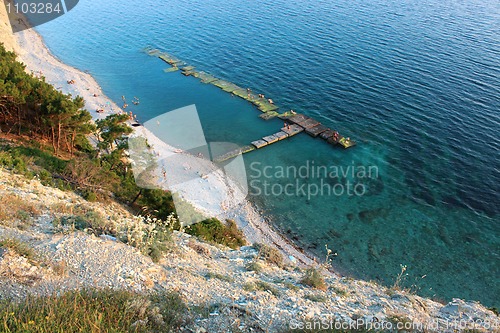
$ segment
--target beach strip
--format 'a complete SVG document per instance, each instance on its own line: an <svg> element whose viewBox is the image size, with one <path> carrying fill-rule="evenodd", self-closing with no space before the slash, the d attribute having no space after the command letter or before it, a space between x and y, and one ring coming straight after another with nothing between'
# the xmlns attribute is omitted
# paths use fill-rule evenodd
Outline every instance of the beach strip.
<svg viewBox="0 0 500 333"><path fill-rule="evenodd" d="M116 103L103 94L102 89L91 75L80 70L65 64L54 56L45 45L41 36L33 29L24 30L13 35L4 6L0 6L0 42L4 42L10 50L14 50L18 56L18 60L24 62L27 71L37 76L44 76L46 81L62 92L74 96L82 96L85 100L85 107L91 114L94 120L105 118L110 113L124 112ZM193 189L193 193L200 193L200 197L190 202L193 206L222 220L229 219L235 220L237 224L243 231L249 243L259 242L274 246L280 250L287 258L291 258L301 265L310 265L314 264L314 259L295 246L292 242L273 229L258 212L255 206L247 200L233 205L227 210L214 209L204 201L209 190L212 196L226 198L230 198L227 187L218 186L224 176L222 171L217 171L206 179L207 184L202 187L206 190L201 191L198 187ZM179 151L163 143L155 147L155 152L159 153L159 158L171 156ZM145 136L148 142L159 142L158 138L144 127L140 127L141 135ZM105 111L100 113L94 112L101 109Z"/></svg>

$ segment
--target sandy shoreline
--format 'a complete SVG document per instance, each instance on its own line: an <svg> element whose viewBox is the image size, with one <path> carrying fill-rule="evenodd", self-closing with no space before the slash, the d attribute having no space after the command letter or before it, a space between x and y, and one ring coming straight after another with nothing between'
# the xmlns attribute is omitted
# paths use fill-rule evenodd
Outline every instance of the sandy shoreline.
<svg viewBox="0 0 500 333"><path fill-rule="evenodd" d="M47 82L53 85L61 92L75 96L79 95L85 99L85 107L91 114L94 120L103 118L112 113L123 112L119 106L102 93L102 89L91 75L65 64L51 54L45 45L41 36L35 31L31 29L14 34L6 29L6 25L0 26L2 41L10 39L9 48L14 50L18 55L19 60L25 64L28 71L37 76L44 76ZM197 208L222 220L233 219L243 231L249 243L261 242L273 245L278 248L288 257L304 265L310 265L314 263L313 259L299 250L287 239L274 230L258 212L256 208L247 200L233 202L230 209L215 209L213 204L208 203L208 198L215 197L230 199L232 196L227 187L221 186L223 176L222 172L217 171L210 174L202 185L197 184L193 192L201 194L196 198L188 198L191 204ZM179 152L175 149L165 144L155 144L155 151L160 158L166 158ZM135 132L139 132L147 138L148 142L156 142L161 141L144 127L140 127ZM6 22L6 15L4 7L0 5L0 17L2 22ZM104 109L105 113L96 113L96 109ZM74 80L74 84L68 84L69 80ZM214 169L218 168L213 164Z"/></svg>

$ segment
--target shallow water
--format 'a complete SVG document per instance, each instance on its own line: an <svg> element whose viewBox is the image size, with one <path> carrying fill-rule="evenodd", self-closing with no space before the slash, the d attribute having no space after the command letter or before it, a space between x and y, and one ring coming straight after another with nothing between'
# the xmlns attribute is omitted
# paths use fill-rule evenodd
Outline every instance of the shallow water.
<svg viewBox="0 0 500 333"><path fill-rule="evenodd" d="M245 156L248 175L253 184L251 199L270 215L273 223L304 247L323 257L325 243L339 255L332 262L341 273L392 284L403 263L408 266L407 286L415 285L421 294L444 299L459 297L498 306L500 266L500 193L499 131L500 127L500 3L496 1L365 1L307 1L297 2L256 0L251 2L217 1L144 1L140 2L81 0L78 6L65 16L38 29L53 52L64 61L93 74L108 96L120 103L121 95L141 97L141 105L129 107L144 121L176 108L196 103L208 141L228 141L243 145L276 131L283 123L278 120L264 121L258 118L259 112L244 101L179 73L164 73L165 63L140 51L148 45L160 48L205 71L271 97L284 110L292 109L313 117L358 141L358 146L349 150L333 148L322 141L303 134ZM346 170L377 167L376 177L359 174L298 177L277 174L278 166L298 167L314 165ZM304 186L314 192L315 186L348 190L348 184L362 184L366 190L363 196L295 191L290 197L278 191L264 195L264 180L279 190L291 183L295 189ZM267 165L272 177L261 174Z"/></svg>

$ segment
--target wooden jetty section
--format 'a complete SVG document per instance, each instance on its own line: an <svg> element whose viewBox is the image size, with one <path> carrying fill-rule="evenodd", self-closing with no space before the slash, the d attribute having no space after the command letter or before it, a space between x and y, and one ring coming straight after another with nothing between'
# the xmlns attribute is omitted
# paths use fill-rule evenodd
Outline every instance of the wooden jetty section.
<svg viewBox="0 0 500 333"><path fill-rule="evenodd" d="M279 107L275 105L273 101L262 94L256 94L249 88L242 88L233 83L223 80L203 71L197 71L194 66L191 66L173 56L155 49L149 47L144 49L147 54L159 58L172 67L165 70L165 72L171 72L180 70L183 75L198 78L202 83L211 84L226 92L250 102L262 112L260 118L266 120L278 117L286 122L281 131L254 141L249 145L224 154L214 159L214 161L219 162L227 160L248 152L268 146L277 142L298 134L304 131L312 137L319 137L324 140L333 145L339 145L344 148L354 147L357 143L349 138L345 138L336 131L331 129L312 118L302 114L298 114L292 111L285 112L280 114L278 111Z"/></svg>
<svg viewBox="0 0 500 333"><path fill-rule="evenodd" d="M323 132L319 135L321 139L327 140L329 138L333 136L334 132L334 131L328 128L328 129Z"/></svg>
<svg viewBox="0 0 500 333"><path fill-rule="evenodd" d="M337 132L323 125L317 121L307 116L301 114L297 114L292 116L286 117L281 117L281 118L294 123L296 126L300 126L304 130L310 135L314 137L318 137L318 136L333 145L337 145L338 144L345 148L349 148L357 144L349 138L345 138Z"/></svg>
<svg viewBox="0 0 500 333"><path fill-rule="evenodd" d="M254 141L249 145L229 152L215 158L214 157L214 162L223 162L233 158L241 154L244 154L262 148L291 137L305 131L307 133L314 137L318 136L333 145L339 145L345 148L353 147L356 143L348 138L342 136L336 132L319 123L313 127L305 128L297 124L290 124L285 127L281 128L281 131ZM294 119L300 122L307 126L311 125L311 118L303 115L299 115ZM337 137L333 137L335 133L337 133Z"/></svg>
<svg viewBox="0 0 500 333"><path fill-rule="evenodd" d="M285 133L287 132L281 131L275 134L273 135L278 138L279 142L280 141L289 137L289 134Z"/></svg>
<svg viewBox="0 0 500 333"><path fill-rule="evenodd" d="M213 161L217 163L221 163L228 160L236 157L240 155L240 154L244 154L252 151L256 149L254 145L248 145L228 152L222 155L213 158Z"/></svg>
<svg viewBox="0 0 500 333"><path fill-rule="evenodd" d="M306 133L314 137L316 137L328 129L327 127L321 124L318 125L311 128L306 129Z"/></svg>
<svg viewBox="0 0 500 333"><path fill-rule="evenodd" d="M262 148L295 135L300 133L305 129L297 125L293 124L282 128L281 131L271 135L263 137L262 139L254 141L250 143L258 149Z"/></svg>
<svg viewBox="0 0 500 333"><path fill-rule="evenodd" d="M252 141L251 144L253 145L257 148L259 149L268 145L269 143L266 141L262 139L258 139L260 140Z"/></svg>
<svg viewBox="0 0 500 333"><path fill-rule="evenodd" d="M282 128L283 133L284 132L290 137L300 133L305 130L304 129L298 125L292 124L294 125L290 125L287 127Z"/></svg>

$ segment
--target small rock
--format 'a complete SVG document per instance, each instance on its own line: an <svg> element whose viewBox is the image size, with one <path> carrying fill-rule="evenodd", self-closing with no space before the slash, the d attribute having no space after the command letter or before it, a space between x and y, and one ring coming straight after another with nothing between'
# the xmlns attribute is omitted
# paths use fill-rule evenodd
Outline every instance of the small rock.
<svg viewBox="0 0 500 333"><path fill-rule="evenodd" d="M117 238L109 235L102 234L101 236L100 234L100 238L105 241L111 241L116 242L117 240Z"/></svg>
<svg viewBox="0 0 500 333"><path fill-rule="evenodd" d="M445 306L440 309L441 314L458 315L459 313L459 308L458 304L454 304L452 301Z"/></svg>

